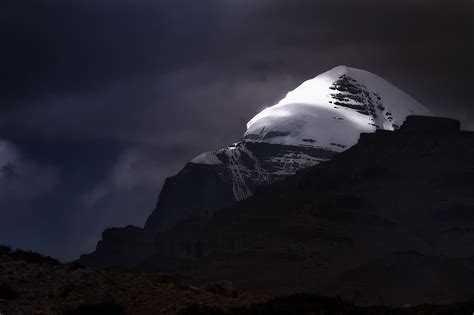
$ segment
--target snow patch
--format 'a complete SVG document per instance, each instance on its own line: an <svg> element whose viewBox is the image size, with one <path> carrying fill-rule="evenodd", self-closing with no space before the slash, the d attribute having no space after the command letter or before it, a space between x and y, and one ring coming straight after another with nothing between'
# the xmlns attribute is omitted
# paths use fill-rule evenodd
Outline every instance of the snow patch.
<svg viewBox="0 0 474 315"><path fill-rule="evenodd" d="M210 152L206 152L208 153L204 153L191 160L190 163L199 164L205 164L212 165L223 164L217 157L217 156Z"/></svg>

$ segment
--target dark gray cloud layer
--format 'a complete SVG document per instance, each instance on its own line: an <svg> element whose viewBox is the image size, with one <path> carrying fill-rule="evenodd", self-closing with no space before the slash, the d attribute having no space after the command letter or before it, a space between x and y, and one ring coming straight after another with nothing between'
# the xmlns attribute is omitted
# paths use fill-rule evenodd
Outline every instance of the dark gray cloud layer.
<svg viewBox="0 0 474 315"><path fill-rule="evenodd" d="M190 1L182 0L42 0L6 0L0 6L0 66L0 139L8 143L9 159L0 184L10 181L12 166L25 169L22 174L42 184L32 185L17 178L12 188L28 190L28 204L13 194L0 194L0 241L35 249L64 258L71 258L85 250L90 250L104 227L129 223L142 224L153 207L164 178L176 172L189 159L201 152L225 145L238 139L250 118L265 106L272 105L303 81L340 64L367 69L391 81L439 114L455 117L463 121L465 127L474 129L474 112L471 99L472 72L472 7L470 1L405 0L393 1L225 0Z"/></svg>

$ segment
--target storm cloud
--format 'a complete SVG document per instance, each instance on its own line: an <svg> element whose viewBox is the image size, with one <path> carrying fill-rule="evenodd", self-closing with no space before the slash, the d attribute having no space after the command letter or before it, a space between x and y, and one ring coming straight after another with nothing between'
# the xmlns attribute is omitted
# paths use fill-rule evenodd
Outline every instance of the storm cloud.
<svg viewBox="0 0 474 315"><path fill-rule="evenodd" d="M474 111L471 98L472 70L472 7L470 1L433 1L423 0L381 1L231 0L188 1L184 0L81 0L6 0L0 11L1 62L0 107L0 138L20 153L25 168L40 170L38 180L49 178L45 189L33 194L27 204L0 196L0 203L16 206L0 208L0 230L10 231L1 234L0 242L30 248L65 259L70 259L93 248L103 228L115 225L142 224L153 208L164 179L178 171L189 160L200 153L237 141L244 131L246 122L266 106L272 105L302 82L340 64L366 69L392 82L438 114L460 119L466 129L474 127ZM26 219L11 213L34 213ZM17 226L17 232L5 229L6 224Z"/></svg>

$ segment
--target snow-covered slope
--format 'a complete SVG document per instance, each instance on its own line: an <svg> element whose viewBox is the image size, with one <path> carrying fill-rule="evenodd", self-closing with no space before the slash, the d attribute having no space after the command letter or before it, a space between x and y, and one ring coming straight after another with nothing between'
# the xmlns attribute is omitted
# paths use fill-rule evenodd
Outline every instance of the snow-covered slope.
<svg viewBox="0 0 474 315"><path fill-rule="evenodd" d="M245 199L252 195L256 187L264 184L268 184L282 179L290 175L295 174L297 170L308 167L329 159L337 152L333 150L313 146L270 143L263 141L245 139L228 147L211 152L205 153L192 160L190 164L204 164L216 166L220 165L222 175L232 186L232 190L236 201Z"/></svg>
<svg viewBox="0 0 474 315"><path fill-rule="evenodd" d="M243 137L273 143L324 147L340 151L344 148L355 144L361 132L373 132L377 129L393 130L398 128L403 122L407 116L413 114L430 115L429 110L408 95L380 77L366 71L343 66L339 66L312 79L307 81L290 93L276 105L264 110L253 118L247 125L247 131Z"/></svg>
<svg viewBox="0 0 474 315"><path fill-rule="evenodd" d="M380 77L366 71L343 66L339 66L312 79L307 81L290 93L277 104L262 111L248 122L247 129L241 141L229 147L212 152L205 153L193 159L191 163L212 165L225 164L231 173L234 195L237 200L245 199L251 195L255 186L273 182L294 173L299 169L311 166L329 158L335 153L343 151L356 143L361 133L370 133L378 129L393 130L399 128L408 115L431 115L430 111L411 97ZM267 153L258 152L264 146Z"/></svg>

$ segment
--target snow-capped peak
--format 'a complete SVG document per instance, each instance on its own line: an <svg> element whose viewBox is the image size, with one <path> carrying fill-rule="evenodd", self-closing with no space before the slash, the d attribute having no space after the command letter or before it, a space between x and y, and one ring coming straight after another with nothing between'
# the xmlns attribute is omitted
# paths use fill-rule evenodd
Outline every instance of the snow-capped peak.
<svg viewBox="0 0 474 315"><path fill-rule="evenodd" d="M405 93L381 78L366 71L340 66L307 81L291 92L277 104L264 110L249 121L243 139L231 146L201 155L192 160L190 164L206 164L216 169L225 182L231 183L235 199L241 200L251 196L256 186L271 183L293 174L300 169L315 165L356 144L361 133L374 132L378 129L393 130L399 128L409 115L430 115L429 110Z"/></svg>
<svg viewBox="0 0 474 315"><path fill-rule="evenodd" d="M360 133L365 132L373 132L377 129L394 130L400 126L408 115L431 115L430 111L414 99L390 83L374 74L366 71L344 66L339 66L305 82L294 90L288 93L286 97L277 104L262 111L248 122L244 139L282 144L301 145L328 148L339 151L356 143Z"/></svg>
<svg viewBox="0 0 474 315"><path fill-rule="evenodd" d="M246 132L241 140L225 148L202 154L191 161L169 185L170 189L182 190L189 200L176 201L178 206L170 208L168 202L162 202L160 211L155 210L147 222L146 228L154 230L166 229L182 219L191 216L210 216L216 211L251 196L259 186L282 180L300 170L330 159L336 154L356 144L361 133L373 132L378 129L393 130L399 128L409 115L430 115L429 111L415 100L388 82L369 72L343 66L339 66L312 79L307 81L291 92L277 104L262 111L248 123ZM167 190L164 198L174 198L172 193Z"/></svg>

